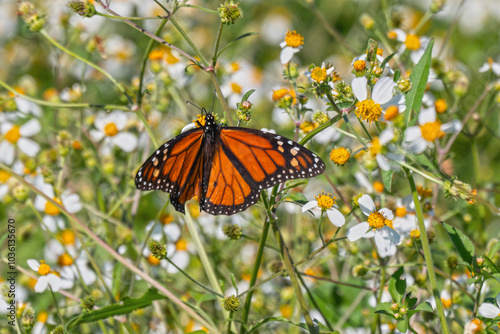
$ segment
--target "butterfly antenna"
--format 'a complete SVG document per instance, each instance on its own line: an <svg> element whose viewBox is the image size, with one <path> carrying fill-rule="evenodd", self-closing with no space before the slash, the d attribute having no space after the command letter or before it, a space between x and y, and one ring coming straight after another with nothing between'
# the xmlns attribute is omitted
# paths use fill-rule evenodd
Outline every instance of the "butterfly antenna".
<svg viewBox="0 0 500 334"><path fill-rule="evenodd" d="M192 102L190 101L186 101L186 104L190 104L194 106L196 108L202 112L203 112L204 108L201 108Z"/></svg>
<svg viewBox="0 0 500 334"><path fill-rule="evenodd" d="M213 113L213 110L216 97L216 91L214 88L214 94L211 107L211 113Z"/></svg>

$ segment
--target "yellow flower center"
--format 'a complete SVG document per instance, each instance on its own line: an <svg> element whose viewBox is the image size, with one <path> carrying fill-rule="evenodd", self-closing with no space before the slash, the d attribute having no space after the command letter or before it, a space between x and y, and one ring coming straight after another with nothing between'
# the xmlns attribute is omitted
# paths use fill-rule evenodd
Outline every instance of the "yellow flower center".
<svg viewBox="0 0 500 334"><path fill-rule="evenodd" d="M167 64L172 65L178 63L180 60L172 54L171 50L169 49L167 49L165 53L166 53L165 58L165 62L166 60Z"/></svg>
<svg viewBox="0 0 500 334"><path fill-rule="evenodd" d="M393 40L395 40L397 37L397 33L394 31L389 31L387 34L388 39Z"/></svg>
<svg viewBox="0 0 500 334"><path fill-rule="evenodd" d="M396 216L399 217L404 217L407 213L407 211L405 207L397 207L395 211Z"/></svg>
<svg viewBox="0 0 500 334"><path fill-rule="evenodd" d="M383 54L383 49L379 48L377 48L377 55L378 55L382 56Z"/></svg>
<svg viewBox="0 0 500 334"><path fill-rule="evenodd" d="M358 117L371 123L374 121L378 121L380 118L382 114L382 109L380 105L381 104L376 103L372 100L366 100L362 101L359 101L356 105L356 110L355 112Z"/></svg>
<svg viewBox="0 0 500 334"><path fill-rule="evenodd" d="M375 181L373 184L373 188L376 189L374 190L380 193L383 192L384 188L384 187L383 183L379 181Z"/></svg>
<svg viewBox="0 0 500 334"><path fill-rule="evenodd" d="M339 147L332 150L330 154L330 158L335 164L340 165L344 165L349 159L351 155L351 153L347 149L343 147Z"/></svg>
<svg viewBox="0 0 500 334"><path fill-rule="evenodd" d="M231 83L231 89L234 93L239 94L241 94L242 90L242 87L236 83Z"/></svg>
<svg viewBox="0 0 500 334"><path fill-rule="evenodd" d="M37 321L44 323L47 321L48 317L48 313L43 311L42 311L38 314L37 319Z"/></svg>
<svg viewBox="0 0 500 334"><path fill-rule="evenodd" d="M443 99L437 99L434 104L435 105L435 109L437 113L443 113L446 111L448 107L446 101Z"/></svg>
<svg viewBox="0 0 500 334"><path fill-rule="evenodd" d="M327 74L326 69L318 67L315 67L315 68L311 70L311 79L318 83L322 83L325 79L326 81Z"/></svg>
<svg viewBox="0 0 500 334"><path fill-rule="evenodd" d="M156 258L153 254L150 254L147 259L148 263L153 266L157 266L160 262L160 259Z"/></svg>
<svg viewBox="0 0 500 334"><path fill-rule="evenodd" d="M3 170L0 170L0 183L4 183L10 178L11 174Z"/></svg>
<svg viewBox="0 0 500 334"><path fill-rule="evenodd" d="M148 57L150 60L154 60L158 61L163 59L164 55L164 51L161 49L156 49L151 51Z"/></svg>
<svg viewBox="0 0 500 334"><path fill-rule="evenodd" d="M373 137L370 148L370 152L372 156L372 157L376 157L376 155L380 154L382 150L382 146L380 144L379 138L377 137Z"/></svg>
<svg viewBox="0 0 500 334"><path fill-rule="evenodd" d="M182 251L186 251L187 249L187 241L183 239L179 239L176 244L176 250Z"/></svg>
<svg viewBox="0 0 500 334"><path fill-rule="evenodd" d="M288 90L285 88L281 88L277 90L273 90L272 100L275 101L277 101L284 97L284 96L288 94Z"/></svg>
<svg viewBox="0 0 500 334"><path fill-rule="evenodd" d="M115 136L118 132L117 126L113 123L112 122L107 124L106 124L104 128L104 131L107 136L111 137Z"/></svg>
<svg viewBox="0 0 500 334"><path fill-rule="evenodd" d="M205 125L205 116L200 114L197 114L198 118L194 121L192 122L195 123L198 128L200 123L202 127L203 126Z"/></svg>
<svg viewBox="0 0 500 334"><path fill-rule="evenodd" d="M313 130L319 126L319 124L315 122L305 121L300 125L300 129L305 133L308 133Z"/></svg>
<svg viewBox="0 0 500 334"><path fill-rule="evenodd" d="M408 34L404 43L407 49L410 50L417 50L419 49L421 45L420 40L418 36L413 34Z"/></svg>
<svg viewBox="0 0 500 334"><path fill-rule="evenodd" d="M422 137L426 140L430 142L434 142L435 140L444 136L445 134L441 129L441 122L437 120L434 122L430 122L420 126L422 135Z"/></svg>
<svg viewBox="0 0 500 334"><path fill-rule="evenodd" d="M336 204L335 199L336 201L336 197L334 197L331 193L327 193L323 192L321 194L315 197L319 207L324 211L329 209L333 207L334 204Z"/></svg>
<svg viewBox="0 0 500 334"><path fill-rule="evenodd" d="M489 57L488 59L488 63L490 67L491 68L494 62L493 58Z"/></svg>
<svg viewBox="0 0 500 334"><path fill-rule="evenodd" d="M160 221L163 225L167 225L171 223L173 220L174 219L173 216L167 213L162 213L164 214L161 214L159 219Z"/></svg>
<svg viewBox="0 0 500 334"><path fill-rule="evenodd" d="M43 276L48 275L51 271L51 270L50 266L45 263L44 261L39 261L41 262L40 266L38 270L38 273Z"/></svg>
<svg viewBox="0 0 500 334"><path fill-rule="evenodd" d="M59 214L60 212L59 208L55 206L55 205L48 201L47 200L45 207L45 213L48 215L54 216ZM58 198L54 197L53 200L57 203L61 205L62 205L62 201Z"/></svg>
<svg viewBox="0 0 500 334"><path fill-rule="evenodd" d="M370 214L367 220L367 221L369 225L370 226L374 228L380 228L386 225L391 224L393 222L387 219L379 212L374 212Z"/></svg>
<svg viewBox="0 0 500 334"><path fill-rule="evenodd" d="M80 141L76 140L75 139L72 143L72 148L75 150L80 150L82 149L82 145Z"/></svg>
<svg viewBox="0 0 500 334"><path fill-rule="evenodd" d="M410 237L414 239L418 239L419 238L421 233L420 232L419 230L415 229L416 230L412 230L410 233Z"/></svg>
<svg viewBox="0 0 500 334"><path fill-rule="evenodd" d="M361 71L365 69L366 67L366 62L363 60L358 60L354 62L353 66L354 70L359 71Z"/></svg>
<svg viewBox="0 0 500 334"><path fill-rule="evenodd" d="M71 256L69 254L65 253L60 256L59 257L57 263L60 266L69 266L73 264L73 260Z"/></svg>
<svg viewBox="0 0 500 334"><path fill-rule="evenodd" d="M235 62L232 62L230 65L233 72L237 72L240 68L240 67L239 63Z"/></svg>
<svg viewBox="0 0 500 334"><path fill-rule="evenodd" d="M425 188L422 186L417 186L417 191L418 195L419 195L423 198L427 197L431 197L432 195L432 190L427 188Z"/></svg>
<svg viewBox="0 0 500 334"><path fill-rule="evenodd" d="M450 297L450 299L442 298L441 297L442 304L443 302L443 307L446 308L450 308L452 304L452 301Z"/></svg>
<svg viewBox="0 0 500 334"><path fill-rule="evenodd" d="M51 88L46 89L43 94L43 96L44 100L51 101L58 99L59 92L54 88L51 87Z"/></svg>
<svg viewBox="0 0 500 334"><path fill-rule="evenodd" d="M288 304L284 304L279 307L280 311L280 312L284 318L289 319L291 318L293 312L293 308Z"/></svg>
<svg viewBox="0 0 500 334"><path fill-rule="evenodd" d="M398 116L399 114L399 110L398 106L394 105L387 107L385 114L385 120L388 121L392 120Z"/></svg>
<svg viewBox="0 0 500 334"><path fill-rule="evenodd" d="M20 134L20 130L19 126L14 125L6 134L5 132L5 139L11 143L13 143L13 144L17 142L21 136Z"/></svg>
<svg viewBox="0 0 500 334"><path fill-rule="evenodd" d="M304 40L303 36L296 32L297 31L292 31L288 30L288 31L285 38L285 42L287 45L287 46L296 48L304 44Z"/></svg>
<svg viewBox="0 0 500 334"><path fill-rule="evenodd" d="M60 235L60 241L65 245L74 245L75 243L75 233L70 229L66 229L62 231Z"/></svg>

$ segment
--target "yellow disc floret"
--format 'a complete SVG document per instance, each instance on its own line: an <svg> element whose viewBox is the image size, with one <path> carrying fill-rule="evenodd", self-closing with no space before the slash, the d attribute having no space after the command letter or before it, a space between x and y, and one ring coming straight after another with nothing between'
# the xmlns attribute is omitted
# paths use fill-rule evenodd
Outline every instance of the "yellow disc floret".
<svg viewBox="0 0 500 334"><path fill-rule="evenodd" d="M340 165L344 165L349 159L351 155L350 151L343 147L339 147L332 150L330 154L330 158L335 164Z"/></svg>
<svg viewBox="0 0 500 334"><path fill-rule="evenodd" d="M4 183L10 178L11 174L3 170L0 170L0 183Z"/></svg>
<svg viewBox="0 0 500 334"><path fill-rule="evenodd" d="M285 42L287 46L296 48L304 44L304 40L303 36L296 32L297 31L292 31L288 30L288 31L285 38Z"/></svg>
<svg viewBox="0 0 500 334"><path fill-rule="evenodd" d="M59 214L60 212L59 208L57 207L53 204L51 202L47 201L45 207L45 213L48 215L54 216ZM61 200L57 198L53 198L54 201L59 204L62 205L62 201Z"/></svg>
<svg viewBox="0 0 500 334"><path fill-rule="evenodd" d="M324 68L316 67L315 68L311 70L311 79L318 83L321 83L326 80L327 76L327 73L325 69Z"/></svg>
<svg viewBox="0 0 500 334"><path fill-rule="evenodd" d="M418 36L413 34L408 34L404 43L407 49L410 50L417 50L419 49L421 45L420 40Z"/></svg>
<svg viewBox="0 0 500 334"><path fill-rule="evenodd" d="M434 122L430 122L420 126L422 135L422 137L426 140L430 142L434 142L435 140L444 136L445 134L441 129L441 122L437 120Z"/></svg>
<svg viewBox="0 0 500 334"><path fill-rule="evenodd" d="M405 207L397 207L395 211L396 216L399 217L404 217L407 213L407 211Z"/></svg>
<svg viewBox="0 0 500 334"><path fill-rule="evenodd" d="M60 241L65 245L74 245L75 243L75 233L70 229L66 229L62 231L60 235Z"/></svg>
<svg viewBox="0 0 500 334"><path fill-rule="evenodd" d="M51 270L50 266L45 263L45 261L40 261L41 263L39 268L38 269L38 273L43 276L48 275L51 271Z"/></svg>
<svg viewBox="0 0 500 334"><path fill-rule="evenodd" d="M437 99L434 104L435 105L435 109L437 113L444 113L448 108L446 101L443 99Z"/></svg>
<svg viewBox="0 0 500 334"><path fill-rule="evenodd" d="M380 228L386 225L391 224L393 222L389 220L384 217L382 213L378 212L372 212L368 218L367 221L369 225L370 226L374 228Z"/></svg>
<svg viewBox="0 0 500 334"><path fill-rule="evenodd" d="M71 256L67 253L65 253L60 256L59 257L57 263L60 266L69 266L73 264L73 260Z"/></svg>
<svg viewBox="0 0 500 334"><path fill-rule="evenodd" d="M385 114L385 119L386 121L390 121L396 118L399 114L399 109L396 105L392 105L387 108Z"/></svg>
<svg viewBox="0 0 500 334"><path fill-rule="evenodd" d="M186 251L187 249L188 244L186 240L183 239L179 239L176 244L176 250L181 251Z"/></svg>
<svg viewBox="0 0 500 334"><path fill-rule="evenodd" d="M363 60L358 60L354 62L353 66L354 70L359 71L363 71L366 67L366 62Z"/></svg>
<svg viewBox="0 0 500 334"><path fill-rule="evenodd" d="M107 123L104 128L104 131L107 136L111 137L115 136L118 132L118 128L117 127L114 123L110 122L112 123Z"/></svg>
<svg viewBox="0 0 500 334"><path fill-rule="evenodd" d="M327 193L323 192L321 194L315 197L319 207L324 211L329 209L333 207L336 203L335 201L336 199L331 193Z"/></svg>
<svg viewBox="0 0 500 334"><path fill-rule="evenodd" d="M6 140L13 144L17 142L21 136L20 134L20 130L19 126L15 126L15 124L9 131L5 133L5 136L4 136Z"/></svg>
<svg viewBox="0 0 500 334"><path fill-rule="evenodd" d="M356 105L356 110L355 112L358 117L371 123L374 121L378 121L380 118L382 114L382 109L380 105L381 104L376 103L372 100L366 100L362 101L359 101Z"/></svg>

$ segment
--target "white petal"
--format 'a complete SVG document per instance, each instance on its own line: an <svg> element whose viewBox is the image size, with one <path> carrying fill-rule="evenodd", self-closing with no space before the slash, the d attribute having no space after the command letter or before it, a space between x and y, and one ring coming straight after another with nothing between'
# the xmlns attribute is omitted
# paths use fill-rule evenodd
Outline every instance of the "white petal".
<svg viewBox="0 0 500 334"><path fill-rule="evenodd" d="M382 132L379 137L379 142L381 145L385 145L394 139L394 129L392 128L388 128L383 131Z"/></svg>
<svg viewBox="0 0 500 334"><path fill-rule="evenodd" d="M47 276L41 276L37 281L34 288L35 292L40 293L44 291L47 287L48 283Z"/></svg>
<svg viewBox="0 0 500 334"><path fill-rule="evenodd" d="M392 169L391 167L392 167L388 160L385 156L381 154L377 154L376 156L376 160L378 165L380 168L381 169L385 171L388 171Z"/></svg>
<svg viewBox="0 0 500 334"><path fill-rule="evenodd" d="M137 142L138 142L137 138L132 134L127 132L122 132L115 135L117 136L112 137L113 143L119 147L126 152L130 152L134 150L137 146Z"/></svg>
<svg viewBox="0 0 500 334"><path fill-rule="evenodd" d="M413 63L416 64L419 62L425 52L425 48L422 47L422 44L421 47L421 48L417 50L412 51L410 55L410 57Z"/></svg>
<svg viewBox="0 0 500 334"><path fill-rule="evenodd" d="M185 132L186 131L193 129L197 127L195 123L190 123L184 127L183 128L181 131L181 133Z"/></svg>
<svg viewBox="0 0 500 334"><path fill-rule="evenodd" d="M312 200L314 201L310 201L303 206L302 208L302 212L305 212L316 207L317 205L318 207L318 204L316 200Z"/></svg>
<svg viewBox="0 0 500 334"><path fill-rule="evenodd" d="M407 34L401 29L393 29L392 31L396 33L397 37L395 38L399 41L404 42L406 41Z"/></svg>
<svg viewBox="0 0 500 334"><path fill-rule="evenodd" d="M24 137L30 137L36 134L41 130L41 126L38 120L36 119L31 119L20 127L19 130L20 135Z"/></svg>
<svg viewBox="0 0 500 334"><path fill-rule="evenodd" d="M345 223L345 218L343 214L338 210L332 208L327 210L327 214L330 220L335 226L340 227L344 225Z"/></svg>
<svg viewBox="0 0 500 334"><path fill-rule="evenodd" d="M485 63L480 67L478 71L481 72L485 72L490 70L490 64L487 62Z"/></svg>
<svg viewBox="0 0 500 334"><path fill-rule="evenodd" d="M44 277L47 277L47 281L50 286L54 292L58 291L60 289L61 285L61 278L58 276L54 274L48 274L48 275Z"/></svg>
<svg viewBox="0 0 500 334"><path fill-rule="evenodd" d="M95 118L94 122L94 126L103 133L105 125L109 123L110 121L110 119L109 114L108 114L104 112L99 112Z"/></svg>
<svg viewBox="0 0 500 334"><path fill-rule="evenodd" d="M27 262L28 265L32 270L37 271L38 271L39 267L40 267L40 263L36 260L32 259L28 259Z"/></svg>
<svg viewBox="0 0 500 334"><path fill-rule="evenodd" d="M446 133L455 133L461 131L462 127L462 125L460 121L458 120L454 120L452 121L441 125L441 130Z"/></svg>
<svg viewBox="0 0 500 334"><path fill-rule="evenodd" d="M40 145L32 140L27 138L23 138L21 137L18 141L17 143L18 147L22 152L31 157L35 157L39 151L40 149Z"/></svg>
<svg viewBox="0 0 500 334"><path fill-rule="evenodd" d="M376 103L382 104L386 103L392 99L393 95L393 89L396 84L391 77L384 77L380 79L379 79L375 85L373 89L372 96L373 101Z"/></svg>
<svg viewBox="0 0 500 334"><path fill-rule="evenodd" d="M50 215L45 215L43 218L44 226L42 226L42 228L47 229L53 233L56 233L57 231L57 221L55 217Z"/></svg>
<svg viewBox="0 0 500 334"><path fill-rule="evenodd" d="M9 189L9 187L5 184L1 184L0 187L0 200L3 200L4 196L8 193Z"/></svg>
<svg viewBox="0 0 500 334"><path fill-rule="evenodd" d="M74 213L80 211L82 207L79 196L76 194L68 194L70 195L62 196L62 202L64 206L70 213Z"/></svg>
<svg viewBox="0 0 500 334"><path fill-rule="evenodd" d="M351 242L355 241L359 239L364 236L370 227L369 226L367 222L363 222L356 225L349 229L346 236Z"/></svg>
<svg viewBox="0 0 500 334"><path fill-rule="evenodd" d="M401 237L397 231L396 231L392 228L388 226L383 226L383 227L378 230L383 234L383 235L392 245L396 245L400 244L401 240Z"/></svg>
<svg viewBox="0 0 500 334"><path fill-rule="evenodd" d="M5 141L0 142L0 153L1 151L0 158L0 162L2 162L6 164L7 165L11 165L14 159L15 154L15 150L13 145L9 142L5 140Z"/></svg>
<svg viewBox="0 0 500 334"><path fill-rule="evenodd" d="M358 199L358 203L363 213L367 216L369 216L372 212L376 212L376 207L371 197L370 196L365 194Z"/></svg>
<svg viewBox="0 0 500 334"><path fill-rule="evenodd" d="M178 240L181 234L181 230L179 226L178 225L174 223L172 223L165 225L163 228L163 230L169 241L174 241Z"/></svg>
<svg viewBox="0 0 500 334"><path fill-rule="evenodd" d="M371 183L365 175L365 174L359 171L358 170L355 174L355 177L359 185L365 189L368 193L372 193L373 191L373 187Z"/></svg>
<svg viewBox="0 0 500 334"><path fill-rule="evenodd" d="M432 107L433 108L428 108L421 110L418 117L418 121L420 125L423 125L427 123L431 123L436 121L436 112L434 108Z"/></svg>
<svg viewBox="0 0 500 334"><path fill-rule="evenodd" d="M117 109L109 114L109 121L114 123L119 131L123 130L126 124L127 124L127 120L128 118L126 113Z"/></svg>
<svg viewBox="0 0 500 334"><path fill-rule="evenodd" d="M363 101L367 99L368 92L367 83L367 78L363 76L364 77L358 77L354 79L353 80L351 84L353 92L356 97L359 101Z"/></svg>
<svg viewBox="0 0 500 334"><path fill-rule="evenodd" d="M500 315L500 308L499 308L493 304L489 303L484 303L479 307L478 311L479 315L490 319L494 318Z"/></svg>
<svg viewBox="0 0 500 334"><path fill-rule="evenodd" d="M280 55L280 60L282 64L287 64L292 58L294 54L295 53L294 48L290 47L287 46L282 49Z"/></svg>
<svg viewBox="0 0 500 334"><path fill-rule="evenodd" d="M389 209L387 208L383 208L378 211L378 212L382 214L386 219L393 220L394 218L393 212Z"/></svg>
<svg viewBox="0 0 500 334"><path fill-rule="evenodd" d="M90 131L90 135L93 140L96 141L101 141L102 139L105 135L106 134L102 131L94 129L91 129Z"/></svg>
<svg viewBox="0 0 500 334"><path fill-rule="evenodd" d="M408 142L413 142L417 140L422 139L422 134L421 130L419 126L414 126L407 128L405 131L405 141Z"/></svg>
<svg viewBox="0 0 500 334"><path fill-rule="evenodd" d="M38 117L42 116L41 115L42 110L39 105L35 103L22 98L16 97L15 100L17 107L17 109L21 112L26 114L30 114L30 113Z"/></svg>
<svg viewBox="0 0 500 334"><path fill-rule="evenodd" d="M425 139L421 138L417 140L412 142L411 143L407 142L403 144L403 149L407 151L409 153L415 154L419 154L423 152L427 149L428 145L428 143Z"/></svg>
<svg viewBox="0 0 500 334"><path fill-rule="evenodd" d="M391 245L389 239L384 238L383 234L378 230L375 233L374 238L376 246L381 256L385 257L386 256L385 254L389 252Z"/></svg>
<svg viewBox="0 0 500 334"><path fill-rule="evenodd" d="M494 73L498 76L500 76L500 64L498 63L493 63L491 66L492 69Z"/></svg>

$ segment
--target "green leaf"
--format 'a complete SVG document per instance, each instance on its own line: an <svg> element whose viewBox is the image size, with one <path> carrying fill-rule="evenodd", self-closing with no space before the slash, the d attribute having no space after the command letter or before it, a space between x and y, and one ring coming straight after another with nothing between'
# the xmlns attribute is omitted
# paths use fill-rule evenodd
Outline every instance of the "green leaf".
<svg viewBox="0 0 500 334"><path fill-rule="evenodd" d="M149 306L155 300L166 299L166 297L158 293L156 289L151 288L142 297L134 299L126 297L118 304L113 304L91 312L76 316L68 322L67 329L73 328L84 323L94 322L118 315L127 314L135 310Z"/></svg>
<svg viewBox="0 0 500 334"><path fill-rule="evenodd" d="M120 263L116 263L114 268L113 269L112 281L112 285L111 289L114 297L121 295L120 294L120 288L123 287L122 277L123 267Z"/></svg>
<svg viewBox="0 0 500 334"><path fill-rule="evenodd" d="M305 196L301 193L292 193L288 195L285 198L286 201L290 201L303 205L309 202Z"/></svg>
<svg viewBox="0 0 500 334"><path fill-rule="evenodd" d="M396 327L398 331L400 331L402 333L406 333L408 330L409 325L409 321L407 318L403 320L398 322L397 327Z"/></svg>
<svg viewBox="0 0 500 334"><path fill-rule="evenodd" d="M488 253L488 257L491 258L500 250L500 241L497 241L491 248L489 252Z"/></svg>
<svg viewBox="0 0 500 334"><path fill-rule="evenodd" d="M395 302L400 303L403 299L404 294L405 296L406 286L406 280L404 280L400 278L402 274L404 271L403 267L400 267L392 276L390 280L389 279L388 289L391 296Z"/></svg>
<svg viewBox="0 0 500 334"><path fill-rule="evenodd" d="M241 100L241 104L242 103L247 100L248 100L248 99L255 91L255 89L252 89L250 90L244 94L244 95Z"/></svg>
<svg viewBox="0 0 500 334"><path fill-rule="evenodd" d="M393 176L395 172L391 170L388 171L382 170L382 178L385 189L390 193L392 192L392 184Z"/></svg>
<svg viewBox="0 0 500 334"><path fill-rule="evenodd" d="M459 230L454 227L443 222L441 223L448 233L457 251L463 260L469 264L472 264L474 253L474 246L471 240L464 234Z"/></svg>
<svg viewBox="0 0 500 334"><path fill-rule="evenodd" d="M391 308L391 303L387 302L380 302L376 307L374 312L378 314L384 314L389 316L395 320L394 313Z"/></svg>
<svg viewBox="0 0 500 334"><path fill-rule="evenodd" d="M385 60L381 63L380 68L384 69L384 68L389 61L398 53L396 52L394 52L384 59ZM397 81L397 79L394 80Z"/></svg>
<svg viewBox="0 0 500 334"><path fill-rule="evenodd" d="M410 117L414 111L416 113L412 123L413 124L417 121L422 103L423 96L425 91L429 75L432 57L432 49L434 44L434 40L431 40L428 45L423 55L412 71L409 78L412 85L412 88L406 95L405 125L410 125Z"/></svg>
<svg viewBox="0 0 500 334"><path fill-rule="evenodd" d="M490 258L484 255L481 257L483 257L485 261L487 266L491 269L492 273L497 274L499 274L500 272L500 268L493 262L492 262Z"/></svg>
<svg viewBox="0 0 500 334"><path fill-rule="evenodd" d="M429 302L425 302L420 304L415 308L415 310L420 311L433 313L434 312L432 306Z"/></svg>
<svg viewBox="0 0 500 334"><path fill-rule="evenodd" d="M409 308L413 308L417 302L419 300L416 298L409 298L408 302L407 303L407 307Z"/></svg>
<svg viewBox="0 0 500 334"><path fill-rule="evenodd" d="M217 58L219 58L219 57L225 50L238 41L247 37L248 37L259 34L256 32L249 32L251 33L246 33L238 37L225 46L217 55Z"/></svg>

